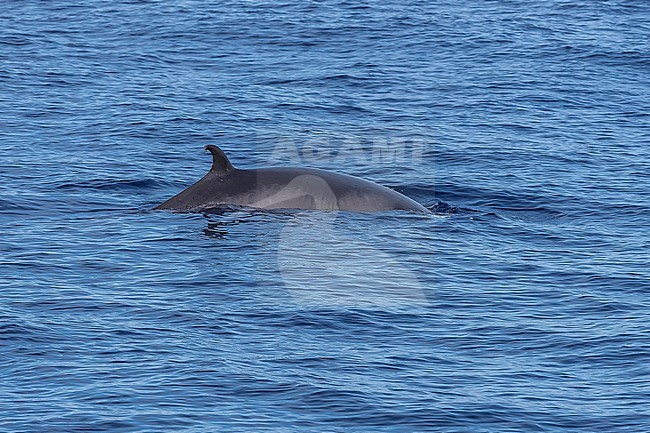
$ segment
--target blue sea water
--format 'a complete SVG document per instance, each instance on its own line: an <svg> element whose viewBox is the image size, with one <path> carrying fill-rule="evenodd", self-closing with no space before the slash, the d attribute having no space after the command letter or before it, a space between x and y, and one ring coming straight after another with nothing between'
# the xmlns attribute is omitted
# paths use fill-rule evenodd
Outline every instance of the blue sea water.
<svg viewBox="0 0 650 433"><path fill-rule="evenodd" d="M62 1L8 0L0 4L0 431L13 432L620 432L650 432L650 119L650 4L646 0L358 1ZM202 147L212 142L224 148L236 166L307 165L356 175L396 189L430 207L432 217L392 211L380 214L228 211L210 215L154 212L149 209L200 178L211 164Z"/></svg>

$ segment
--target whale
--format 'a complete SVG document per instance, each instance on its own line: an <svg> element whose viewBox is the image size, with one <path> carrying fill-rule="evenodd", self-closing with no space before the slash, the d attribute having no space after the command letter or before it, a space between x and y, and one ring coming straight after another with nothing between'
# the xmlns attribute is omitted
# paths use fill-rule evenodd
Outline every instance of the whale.
<svg viewBox="0 0 650 433"><path fill-rule="evenodd" d="M233 166L225 152L216 145L211 144L204 147L212 156L212 166L205 176L189 187L155 207L155 210L171 210L181 212L203 212L213 209L232 207L272 210L277 209L290 209L328 211L374 212L397 210L424 213L431 212L419 203L394 190L362 178L327 170L304 167L271 167L252 169L240 169Z"/></svg>

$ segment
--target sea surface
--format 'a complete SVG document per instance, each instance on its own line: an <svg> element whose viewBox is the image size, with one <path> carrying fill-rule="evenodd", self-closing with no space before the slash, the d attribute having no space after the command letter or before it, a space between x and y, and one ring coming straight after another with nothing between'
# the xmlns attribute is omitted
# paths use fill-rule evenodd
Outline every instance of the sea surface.
<svg viewBox="0 0 650 433"><path fill-rule="evenodd" d="M7 0L0 2L0 432L650 432L650 4L647 0L357 1L61 1ZM364 214L345 212L259 211L232 208L209 214L183 214L150 209L199 179L211 167L205 144L218 144L239 168L288 165L318 167L359 176L396 189L430 208L431 216L399 212Z"/></svg>

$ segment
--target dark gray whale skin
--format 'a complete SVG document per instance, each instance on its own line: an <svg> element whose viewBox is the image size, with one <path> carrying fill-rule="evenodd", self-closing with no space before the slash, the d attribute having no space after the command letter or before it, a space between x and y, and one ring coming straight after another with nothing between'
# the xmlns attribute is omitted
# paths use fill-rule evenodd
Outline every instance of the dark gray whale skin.
<svg viewBox="0 0 650 433"><path fill-rule="evenodd" d="M213 161L210 171L196 183L153 209L167 209L184 212L199 212L209 209L227 206L237 206L261 209L303 209L307 210L373 212L395 210L405 210L415 212L430 213L425 207L411 199L395 191L372 182L356 177L324 170L309 168L264 168L247 170L235 168L221 149L214 145L209 145L204 148L212 153Z"/></svg>

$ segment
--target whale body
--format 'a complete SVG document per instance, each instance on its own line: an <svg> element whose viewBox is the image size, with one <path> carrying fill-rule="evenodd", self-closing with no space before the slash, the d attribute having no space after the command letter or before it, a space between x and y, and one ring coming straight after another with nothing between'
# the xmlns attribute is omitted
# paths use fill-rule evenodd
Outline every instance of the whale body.
<svg viewBox="0 0 650 433"><path fill-rule="evenodd" d="M210 171L200 180L183 191L157 206L153 209L167 209L185 212L198 212L226 206L238 206L259 209L302 209L306 210L371 212L395 210L430 213L425 207L413 200L393 190L364 179L321 169L290 167L276 167L253 169L238 169L233 166L223 151L215 145L209 145L204 148L212 154L213 162Z"/></svg>

